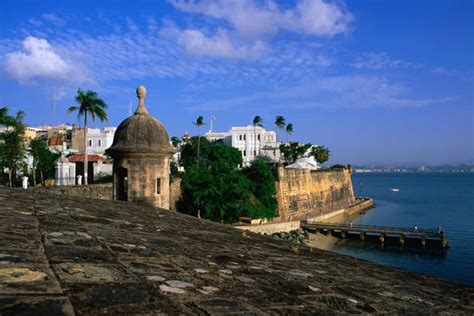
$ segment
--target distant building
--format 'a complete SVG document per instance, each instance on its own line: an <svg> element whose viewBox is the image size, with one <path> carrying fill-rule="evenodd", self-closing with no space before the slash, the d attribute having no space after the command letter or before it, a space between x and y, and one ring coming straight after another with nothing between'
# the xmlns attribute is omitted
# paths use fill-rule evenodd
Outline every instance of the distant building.
<svg viewBox="0 0 474 316"><path fill-rule="evenodd" d="M232 127L229 132L214 132L210 131L204 135L210 141L222 140L226 144L237 149L241 152L244 166L248 166L254 159L260 155L268 156L273 161L279 161L280 157L279 143L275 131L267 131L261 127L255 127L250 125L245 127Z"/></svg>
<svg viewBox="0 0 474 316"><path fill-rule="evenodd" d="M24 134L25 142L28 146L30 142L38 136L38 131L39 133L40 129L33 127L26 126Z"/></svg>
<svg viewBox="0 0 474 316"><path fill-rule="evenodd" d="M88 154L104 154L105 150L112 145L114 136L116 129L115 127L107 127L102 129L98 128L88 128L87 143L87 150ZM77 128L74 126L70 132L70 144L68 148L76 149L79 153L84 153L84 128Z"/></svg>

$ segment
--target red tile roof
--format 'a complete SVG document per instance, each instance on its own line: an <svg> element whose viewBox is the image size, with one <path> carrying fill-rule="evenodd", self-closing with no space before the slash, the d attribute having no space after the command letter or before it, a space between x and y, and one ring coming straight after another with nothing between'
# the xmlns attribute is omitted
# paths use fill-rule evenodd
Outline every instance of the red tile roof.
<svg viewBox="0 0 474 316"><path fill-rule="evenodd" d="M106 158L100 155L88 155L88 161L90 162L105 161L106 159ZM83 162L84 158L84 155L80 154L76 154L69 157L68 158L69 161L72 162Z"/></svg>

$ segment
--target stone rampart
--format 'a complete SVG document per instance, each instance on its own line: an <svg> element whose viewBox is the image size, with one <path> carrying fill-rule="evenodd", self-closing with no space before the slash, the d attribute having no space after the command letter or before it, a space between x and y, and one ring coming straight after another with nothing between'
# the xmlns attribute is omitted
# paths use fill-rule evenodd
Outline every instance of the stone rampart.
<svg viewBox="0 0 474 316"><path fill-rule="evenodd" d="M351 174L349 169L341 169L314 171L309 170L287 169L280 167L278 169L278 180L276 183L278 206L278 215L282 221L291 221L305 219L323 215L341 209L347 209L356 204L356 201L352 187Z"/></svg>
<svg viewBox="0 0 474 316"><path fill-rule="evenodd" d="M181 189L181 179L179 178L175 178L170 184L170 195L169 199L170 205L170 210L176 211L177 209L176 205L179 200L180 199L182 194Z"/></svg>
<svg viewBox="0 0 474 316"><path fill-rule="evenodd" d="M107 183L105 184L98 184L75 186L60 186L38 187L34 188L34 190L45 191L58 195L72 197L81 197L94 199L109 200L113 199L113 183Z"/></svg>

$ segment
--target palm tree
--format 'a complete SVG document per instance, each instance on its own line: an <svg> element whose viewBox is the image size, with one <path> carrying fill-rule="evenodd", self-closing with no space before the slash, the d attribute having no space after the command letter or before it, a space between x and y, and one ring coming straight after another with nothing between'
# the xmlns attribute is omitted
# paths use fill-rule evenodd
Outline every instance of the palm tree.
<svg viewBox="0 0 474 316"><path fill-rule="evenodd" d="M198 140L197 157L197 163L199 164L200 146L200 127L204 125L205 125L204 120L205 119L201 116L200 116L195 120L197 121L192 123L196 126L197 126L198 130Z"/></svg>
<svg viewBox="0 0 474 316"><path fill-rule="evenodd" d="M280 115L277 115L275 121L275 125L276 125L278 129L282 130L284 129L286 125L286 121L284 117Z"/></svg>
<svg viewBox="0 0 474 316"><path fill-rule="evenodd" d="M263 119L259 116L258 115L254 117L252 124L254 128L254 148L255 146L254 151L256 157L257 154L257 142L256 129L257 125L259 127L263 127Z"/></svg>
<svg viewBox="0 0 474 316"><path fill-rule="evenodd" d="M275 125L276 125L278 129L282 130L284 129L286 125L286 121L284 117L280 115L277 115L275 119ZM274 149L274 154L275 160L276 162L276 146Z"/></svg>
<svg viewBox="0 0 474 316"><path fill-rule="evenodd" d="M292 123L288 123L286 126L286 140L287 144L289 140L289 135L291 135L293 131L293 125Z"/></svg>
<svg viewBox="0 0 474 316"><path fill-rule="evenodd" d="M95 121L96 116L101 122L109 120L105 111L109 107L103 100L99 98L96 92L89 90L85 92L79 88L75 99L79 106L73 106L69 107L67 113L69 114L73 112L78 111L78 119L84 116L84 184L87 185L88 183L88 167L87 144L88 120L89 114L93 121Z"/></svg>

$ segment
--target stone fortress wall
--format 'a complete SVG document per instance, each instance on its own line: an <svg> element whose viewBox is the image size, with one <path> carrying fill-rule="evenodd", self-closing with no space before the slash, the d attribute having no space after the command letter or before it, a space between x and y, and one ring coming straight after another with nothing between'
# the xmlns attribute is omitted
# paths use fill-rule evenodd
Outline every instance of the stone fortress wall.
<svg viewBox="0 0 474 316"><path fill-rule="evenodd" d="M59 186L53 186L39 187L35 187L34 190L42 191L46 191L57 195L71 197L81 197L93 199L109 200L113 199L113 183L107 183L105 184L95 184L87 185Z"/></svg>
<svg viewBox="0 0 474 316"><path fill-rule="evenodd" d="M337 210L350 208L356 204L356 199L354 195L351 178L351 171L345 168L328 170L313 171L309 170L287 169L280 167L278 169L278 180L276 183L278 206L278 213L280 221L289 221L300 220L320 216Z"/></svg>
<svg viewBox="0 0 474 316"><path fill-rule="evenodd" d="M350 171L347 169L340 169L316 171L292 169L286 169L281 166L278 170L278 181L275 182L277 192L278 208L278 221L296 221L316 217L342 209L348 209L356 204L356 199L353 191ZM83 197L95 199L113 200L113 187L110 182L109 184L98 184L78 186L54 186L42 188L34 188L37 190L47 190L57 195ZM181 195L181 179L175 179L170 185L170 209L176 211L175 206Z"/></svg>
<svg viewBox="0 0 474 316"><path fill-rule="evenodd" d="M99 184L83 185L79 186L75 185L73 186L57 186L35 187L34 190L43 190L57 195L64 196L81 197L93 199L109 200L113 200L113 183L107 183L105 184ZM176 209L175 205L179 199L181 195L181 190L180 186L181 182L181 179L175 179L170 185L170 209L175 211Z"/></svg>

